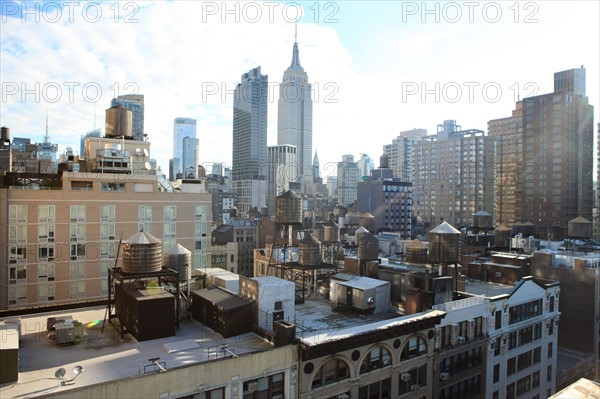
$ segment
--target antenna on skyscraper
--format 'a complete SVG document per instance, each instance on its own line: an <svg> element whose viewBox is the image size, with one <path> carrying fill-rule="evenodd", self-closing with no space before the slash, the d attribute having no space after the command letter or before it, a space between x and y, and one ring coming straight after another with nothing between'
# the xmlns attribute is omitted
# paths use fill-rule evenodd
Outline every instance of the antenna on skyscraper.
<svg viewBox="0 0 600 399"><path fill-rule="evenodd" d="M297 19L295 22L295 32L294 43L297 43Z"/></svg>
<svg viewBox="0 0 600 399"><path fill-rule="evenodd" d="M45 137L44 141L45 143L49 143L50 142L48 132L48 107L47 109L46 122Z"/></svg>
<svg viewBox="0 0 600 399"><path fill-rule="evenodd" d="M93 130L96 130L96 117L97 105L95 102L94 117Z"/></svg>

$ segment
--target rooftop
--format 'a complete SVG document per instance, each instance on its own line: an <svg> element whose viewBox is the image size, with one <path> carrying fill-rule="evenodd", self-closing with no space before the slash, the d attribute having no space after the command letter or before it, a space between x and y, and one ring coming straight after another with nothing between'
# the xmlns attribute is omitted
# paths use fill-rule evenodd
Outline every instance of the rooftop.
<svg viewBox="0 0 600 399"><path fill-rule="evenodd" d="M409 323L422 318L437 317L446 313L435 309L435 311L406 315L401 314L398 310L392 308L387 312L376 314L362 314L333 312L331 303L326 300L311 299L295 307L296 317L296 334L301 341L308 345L315 345L349 337L363 333L387 328L392 326Z"/></svg>
<svg viewBox="0 0 600 399"><path fill-rule="evenodd" d="M22 339L20 343L19 362L19 383L0 387L0 397L28 397L58 392L76 387L96 384L139 375L144 373L144 369L156 371L149 358L158 358L165 368L169 369L230 356L222 347L226 345L228 350L238 355L273 348L270 343L252 333L225 339L211 329L194 320L181 322L176 336L148 341L139 342L127 335L121 340L118 332L108 323L102 333L101 329L106 307L91 308L31 315L21 317ZM58 346L53 342L46 339L46 321L48 317L58 317L69 315L86 326L87 338L79 344L68 346ZM72 369L79 364L85 370L76 380L74 385L63 386L55 374L60 367L67 369L66 379L73 377Z"/></svg>

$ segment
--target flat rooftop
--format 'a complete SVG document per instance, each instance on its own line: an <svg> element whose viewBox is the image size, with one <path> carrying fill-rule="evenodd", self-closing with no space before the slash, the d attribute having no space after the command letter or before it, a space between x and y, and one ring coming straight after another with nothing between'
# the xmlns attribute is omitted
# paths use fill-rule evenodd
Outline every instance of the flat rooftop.
<svg viewBox="0 0 600 399"><path fill-rule="evenodd" d="M405 315L397 309L392 307L389 311L376 314L367 314L347 312L333 312L331 303L324 299L310 299L299 305L295 305L296 321L296 335L302 341L310 345L314 345L338 339L345 338L372 330L382 329L394 325L406 323L425 317L434 317L445 314L445 312L435 311L410 315Z"/></svg>
<svg viewBox="0 0 600 399"><path fill-rule="evenodd" d="M252 333L242 335L226 339L211 329L194 320L180 322L180 327L175 336L160 339L138 342L128 334L120 340L120 333L111 325L107 323L102 333L102 321L105 317L106 307L99 307L21 316L21 337L19 359L19 378L18 382L0 388L0 398L22 398L58 392L76 387L91 385L143 374L145 364L146 371L155 372L155 366L150 365L149 358L160 358L159 362L167 369L214 360L219 358L231 356L231 352L237 355L265 350L274 347L269 342ZM78 344L66 346L57 346L55 342L46 339L46 321L48 317L57 317L69 315L86 326L87 338ZM74 385L61 386L61 380L55 377L56 371L61 367L66 370L66 380L73 377L73 368L79 365L85 369L77 378ZM222 349L225 344L228 351Z"/></svg>
<svg viewBox="0 0 600 399"><path fill-rule="evenodd" d="M466 280L465 283L465 292L474 295L484 295L487 297L494 297L499 295L508 294L514 289L514 285L507 285L488 282L483 282L479 280Z"/></svg>

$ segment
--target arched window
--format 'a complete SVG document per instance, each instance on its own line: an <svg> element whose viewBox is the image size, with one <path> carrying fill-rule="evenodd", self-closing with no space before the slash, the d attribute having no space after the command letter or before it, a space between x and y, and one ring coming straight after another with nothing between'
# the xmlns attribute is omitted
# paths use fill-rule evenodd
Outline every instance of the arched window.
<svg viewBox="0 0 600 399"><path fill-rule="evenodd" d="M371 349L370 353L365 357L361 365L360 370L360 374L364 373L391 365L391 357L390 352L386 349L382 347L376 347Z"/></svg>
<svg viewBox="0 0 600 399"><path fill-rule="evenodd" d="M401 356L401 360L409 359L423 355L427 352L427 345L425 339L419 336L414 335L409 338L408 343L404 347Z"/></svg>
<svg viewBox="0 0 600 399"><path fill-rule="evenodd" d="M330 384L349 378L349 369L348 364L344 361L340 359L333 359L322 365L315 375L312 384L312 388L316 388Z"/></svg>

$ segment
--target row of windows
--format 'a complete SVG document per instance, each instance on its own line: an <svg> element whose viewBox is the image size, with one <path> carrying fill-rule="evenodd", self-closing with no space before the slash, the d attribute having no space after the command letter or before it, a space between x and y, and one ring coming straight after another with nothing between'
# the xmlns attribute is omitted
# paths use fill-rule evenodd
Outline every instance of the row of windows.
<svg viewBox="0 0 600 399"><path fill-rule="evenodd" d="M25 285L8 286L8 295L9 305L20 304L27 303L27 286ZM49 283L36 284L38 296L37 301L40 302L55 300L55 282L47 282ZM86 281L79 280L69 281L69 298L81 298L86 297ZM106 295L108 292L108 280L100 280L101 290L101 295Z"/></svg>
<svg viewBox="0 0 600 399"><path fill-rule="evenodd" d="M542 299L538 299L540 300L536 300L522 304L510 307L509 312L509 324L511 325L515 323L523 321L531 318L536 317L542 314Z"/></svg>
<svg viewBox="0 0 600 399"><path fill-rule="evenodd" d="M9 205L9 224L26 223L27 221L28 205ZM53 223L56 219L56 210L55 205L38 205L38 223ZM69 211L71 221L86 221L86 205L70 205ZM115 217L115 205L100 205L100 221L113 221ZM138 221L152 221L152 205L138 205ZM163 220L168 221L172 221L176 220L177 212L177 205L163 205ZM196 205L194 219L205 221L207 216L207 206L201 205Z"/></svg>

